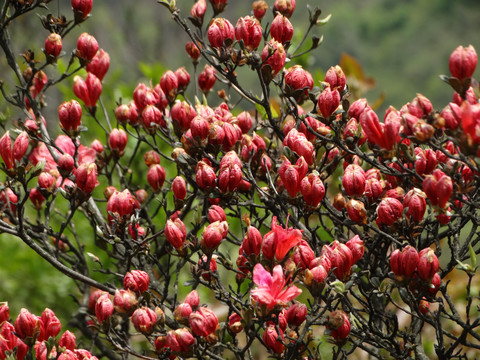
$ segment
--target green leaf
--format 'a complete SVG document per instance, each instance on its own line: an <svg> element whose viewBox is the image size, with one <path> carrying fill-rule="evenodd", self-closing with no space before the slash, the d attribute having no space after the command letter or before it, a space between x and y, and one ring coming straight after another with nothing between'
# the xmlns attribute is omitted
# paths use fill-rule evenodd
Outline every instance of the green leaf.
<svg viewBox="0 0 480 360"><path fill-rule="evenodd" d="M476 254L471 244L469 244L469 250L471 261L472 268L475 269L476 267Z"/></svg>

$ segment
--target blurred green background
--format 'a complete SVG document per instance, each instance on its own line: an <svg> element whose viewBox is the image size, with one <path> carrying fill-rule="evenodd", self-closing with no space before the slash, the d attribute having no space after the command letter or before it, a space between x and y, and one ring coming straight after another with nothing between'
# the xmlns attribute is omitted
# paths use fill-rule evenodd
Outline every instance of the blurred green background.
<svg viewBox="0 0 480 360"><path fill-rule="evenodd" d="M294 42L301 38L307 23L306 2L319 6L323 10L322 17L332 14L329 24L314 30L313 34L325 36L323 44L300 62L312 72L317 85L323 79L320 75L333 65L338 64L343 53L353 56L361 65L366 76L375 79L376 87L365 94L372 103L384 92L385 100L380 111L391 105L399 108L419 92L431 99L436 109L440 109L450 101L453 92L437 76L448 73L448 56L457 46L471 44L480 50L480 2L473 0L437 0L433 1L421 0L363 0L359 1L297 1L297 9L291 20L295 28ZM68 53L74 49L77 36L84 31L91 33L111 56L111 68L104 81L105 106L111 111L119 98L127 99L138 82L154 78L154 84L166 68L174 69L184 65L191 74L194 69L183 49L188 38L172 20L168 11L152 0L94 0L92 16L64 41L64 48ZM75 294L75 285L52 268L16 239L1 234L0 239L0 301L10 301L12 317L16 317L21 307L26 307L38 314L47 306L53 309L63 322L69 318L69 310L75 305L68 294ZM20 54L28 48L40 53L47 31L41 31L38 17L32 14L21 19L11 29L15 53ZM60 92L48 91L46 99L50 106L46 118L53 133L58 133L56 114L56 108L63 101L65 93L71 93L71 79L65 83ZM235 25L238 17L250 14L251 1L231 1L225 16ZM56 15L63 13L71 19L70 0L60 0L49 3L50 11ZM0 61L0 79L9 82L10 76L3 58ZM16 120L17 114L9 111L1 98L0 109L9 121ZM188 14L193 1L178 1L183 14ZM85 243L92 243L90 229L83 234ZM269 13L264 21L272 21Z"/></svg>

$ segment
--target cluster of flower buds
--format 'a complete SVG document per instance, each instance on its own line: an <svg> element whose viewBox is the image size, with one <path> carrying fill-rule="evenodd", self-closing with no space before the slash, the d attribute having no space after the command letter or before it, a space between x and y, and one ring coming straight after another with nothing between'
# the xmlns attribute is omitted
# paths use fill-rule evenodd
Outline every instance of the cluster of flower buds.
<svg viewBox="0 0 480 360"><path fill-rule="evenodd" d="M398 249L394 250L390 256L390 265L396 279L401 283L407 285L413 290L426 290L428 293L435 294L441 285L441 279L438 273L439 265L439 261L433 249L429 248L422 249L419 253L414 247L407 245L402 250Z"/></svg>

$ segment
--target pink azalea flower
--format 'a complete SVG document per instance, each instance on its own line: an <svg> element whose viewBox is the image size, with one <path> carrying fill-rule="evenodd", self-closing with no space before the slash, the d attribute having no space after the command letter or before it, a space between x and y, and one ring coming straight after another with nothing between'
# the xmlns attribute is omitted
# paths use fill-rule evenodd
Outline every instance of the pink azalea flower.
<svg viewBox="0 0 480 360"><path fill-rule="evenodd" d="M272 236L272 241L268 241L264 243L264 248L269 247L274 247L270 249L264 249L264 255L268 258L273 260L273 253L277 261L281 261L292 248L297 245L302 239L302 231L298 229L290 228L285 228L277 224L277 218L273 216L272 221L271 231L264 235L264 239ZM266 253L271 253L270 258ZM288 217L287 220L288 223Z"/></svg>
<svg viewBox="0 0 480 360"><path fill-rule="evenodd" d="M261 305L265 305L269 309L273 309L276 305L285 306L296 297L301 294L302 290L293 285L284 288L287 283L281 265L276 265L273 270L273 276L260 264L256 264L253 271L253 281L258 287L250 292L252 299Z"/></svg>

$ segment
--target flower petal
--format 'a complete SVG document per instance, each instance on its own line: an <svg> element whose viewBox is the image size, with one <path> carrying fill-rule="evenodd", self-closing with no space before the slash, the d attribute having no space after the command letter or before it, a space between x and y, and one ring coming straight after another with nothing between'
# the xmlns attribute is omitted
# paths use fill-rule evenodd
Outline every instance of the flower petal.
<svg viewBox="0 0 480 360"><path fill-rule="evenodd" d="M270 288L272 284L272 275L268 272L266 271L262 265L258 263L258 264L255 265L253 272L253 280L256 285L260 287L265 287Z"/></svg>

